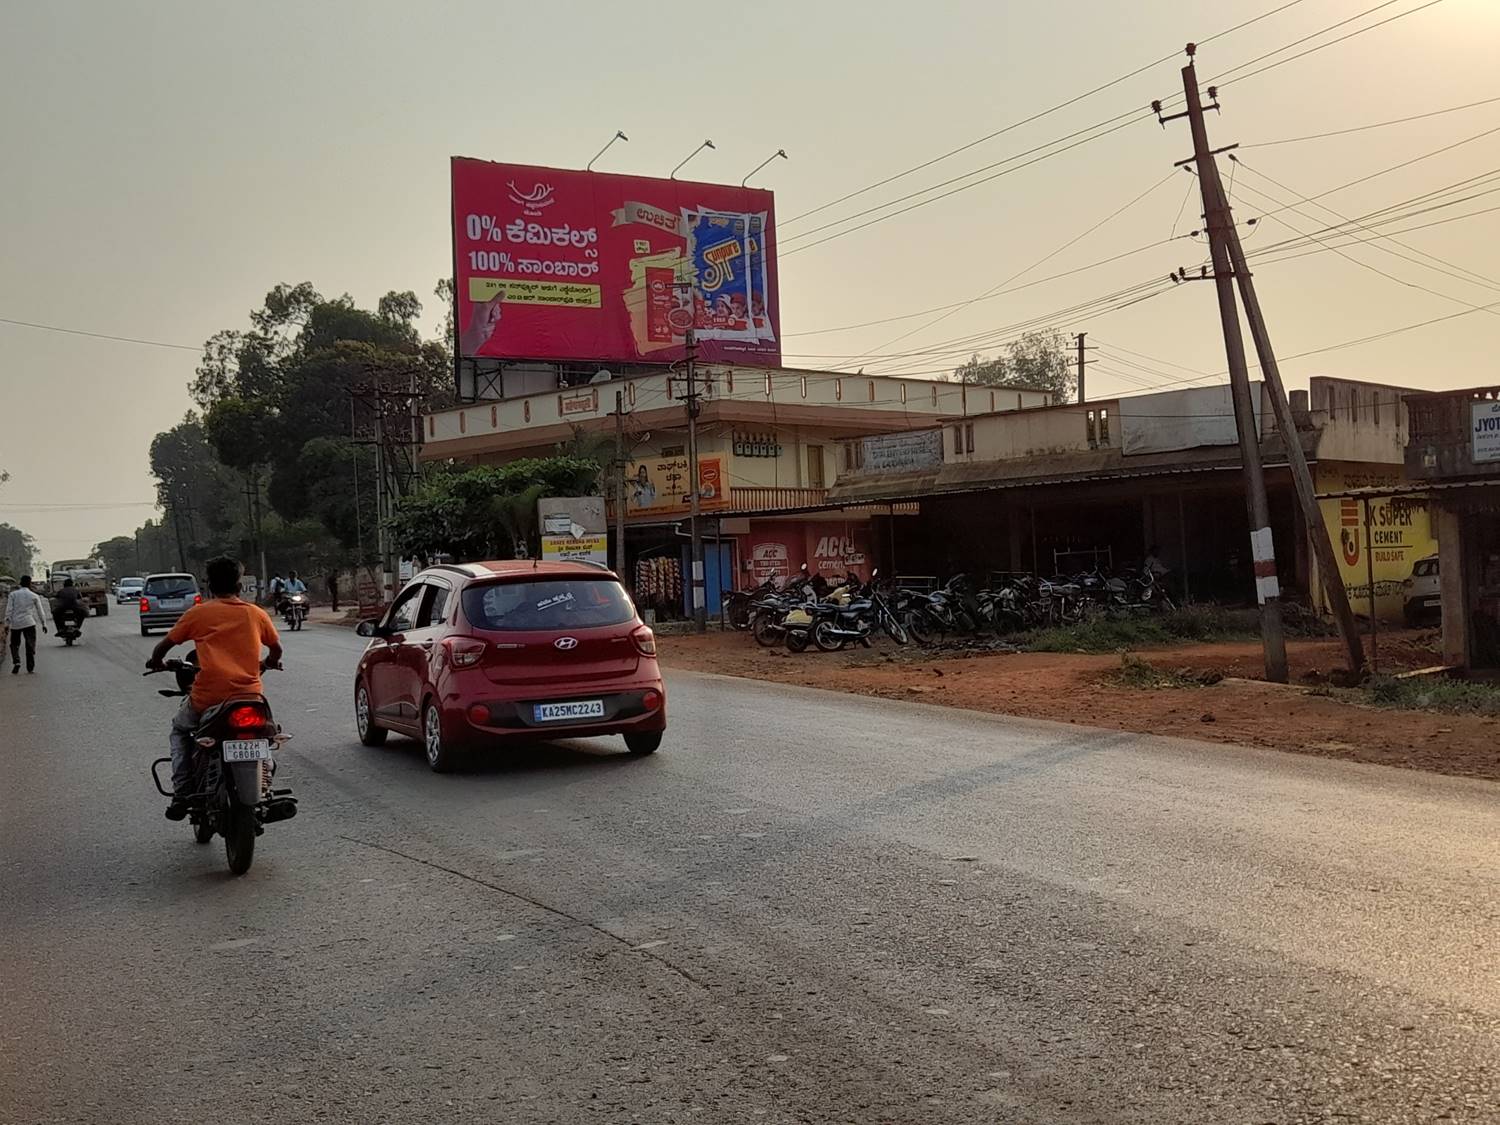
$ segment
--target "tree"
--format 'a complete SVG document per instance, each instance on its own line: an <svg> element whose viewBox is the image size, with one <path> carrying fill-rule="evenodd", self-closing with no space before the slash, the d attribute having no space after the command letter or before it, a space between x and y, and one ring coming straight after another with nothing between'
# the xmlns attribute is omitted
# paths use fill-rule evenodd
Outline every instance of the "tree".
<svg viewBox="0 0 1500 1125"><path fill-rule="evenodd" d="M520 460L501 466L484 466L431 478L415 494L401 501L388 526L401 553L428 559L440 554L466 559L515 557L519 543L526 543L533 558L538 551L536 501L543 496L580 496L596 494L600 468L596 461L560 456Z"/></svg>
<svg viewBox="0 0 1500 1125"><path fill-rule="evenodd" d="M121 535L98 543L93 549L93 555L103 561L106 571L116 577L140 574L140 567L137 560L137 541L134 535Z"/></svg>
<svg viewBox="0 0 1500 1125"><path fill-rule="evenodd" d="M1045 329L1024 334L1009 345L1003 355L987 359L975 354L955 371L955 378L971 384L1025 388L1052 392L1054 403L1072 402L1076 383L1076 373L1070 359L1068 339L1057 329Z"/></svg>
<svg viewBox="0 0 1500 1125"><path fill-rule="evenodd" d="M30 535L7 523L0 523L0 573L15 577L29 572L34 558L35 542Z"/></svg>

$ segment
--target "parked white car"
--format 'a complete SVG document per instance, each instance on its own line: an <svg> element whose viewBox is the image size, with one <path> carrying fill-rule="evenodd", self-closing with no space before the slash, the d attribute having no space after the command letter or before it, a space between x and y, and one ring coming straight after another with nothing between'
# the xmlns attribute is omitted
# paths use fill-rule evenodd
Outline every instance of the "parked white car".
<svg viewBox="0 0 1500 1125"><path fill-rule="evenodd" d="M1434 554L1418 560L1414 565L1412 575L1403 581L1404 616L1407 626L1414 627L1438 619L1441 614L1441 600L1439 556Z"/></svg>

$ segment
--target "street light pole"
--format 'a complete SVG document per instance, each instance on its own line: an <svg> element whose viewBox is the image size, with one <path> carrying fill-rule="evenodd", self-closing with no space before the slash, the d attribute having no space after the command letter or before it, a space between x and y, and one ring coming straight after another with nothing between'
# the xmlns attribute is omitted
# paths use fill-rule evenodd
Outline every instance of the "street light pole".
<svg viewBox="0 0 1500 1125"><path fill-rule="evenodd" d="M697 429L697 418L699 411L699 398L696 369L697 344L695 330L690 326L686 332L686 372L688 392L685 398L687 417L687 449L689 466L691 559L691 596L694 622L697 633L706 633L706 607L703 545L701 531L701 507Z"/></svg>

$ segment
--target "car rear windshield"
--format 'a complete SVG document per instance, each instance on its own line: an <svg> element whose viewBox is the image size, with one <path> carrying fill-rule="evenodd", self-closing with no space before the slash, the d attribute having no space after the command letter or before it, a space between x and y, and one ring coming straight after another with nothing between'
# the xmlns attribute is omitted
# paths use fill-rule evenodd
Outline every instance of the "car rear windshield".
<svg viewBox="0 0 1500 1125"><path fill-rule="evenodd" d="M500 631L569 630L625 624L633 618L634 609L623 588L612 578L590 579L563 578L516 582L503 582L470 586L463 593L463 605L466 618L476 629Z"/></svg>
<svg viewBox="0 0 1500 1125"><path fill-rule="evenodd" d="M1417 577L1429 577L1439 574L1439 565L1438 560L1421 560L1414 564L1413 571L1413 575Z"/></svg>
<svg viewBox="0 0 1500 1125"><path fill-rule="evenodd" d="M179 597L190 596L196 592L195 580L190 576L160 576L152 578L146 583L145 592L151 596L162 597Z"/></svg>

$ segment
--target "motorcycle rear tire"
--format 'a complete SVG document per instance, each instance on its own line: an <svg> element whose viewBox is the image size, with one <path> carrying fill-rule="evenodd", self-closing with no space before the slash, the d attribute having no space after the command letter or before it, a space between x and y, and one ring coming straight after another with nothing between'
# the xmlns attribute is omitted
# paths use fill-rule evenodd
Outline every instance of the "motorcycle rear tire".
<svg viewBox="0 0 1500 1125"><path fill-rule="evenodd" d="M193 825L193 835L196 843L202 845L209 843L214 835L214 830L206 821L202 821Z"/></svg>
<svg viewBox="0 0 1500 1125"><path fill-rule="evenodd" d="M835 652L841 650L845 644L845 640L835 635L835 627L831 621L820 621L815 624L811 632L812 643L822 652Z"/></svg>
<svg viewBox="0 0 1500 1125"><path fill-rule="evenodd" d="M784 628L769 615L764 613L758 613L751 622L751 632L757 642L764 647L775 647L782 639L785 632Z"/></svg>
<svg viewBox="0 0 1500 1125"><path fill-rule="evenodd" d="M932 644L935 638L935 630L929 616L922 610L911 610L906 615L904 624L907 632L912 640L924 647Z"/></svg>
<svg viewBox="0 0 1500 1125"><path fill-rule="evenodd" d="M230 872L237 876L245 874L250 869L253 859L256 834L256 823L253 809L232 799L225 810L226 823L223 830L226 858Z"/></svg>
<svg viewBox="0 0 1500 1125"><path fill-rule="evenodd" d="M795 653L804 652L808 647L811 639L808 631L804 629L788 630L786 634L786 648Z"/></svg>

